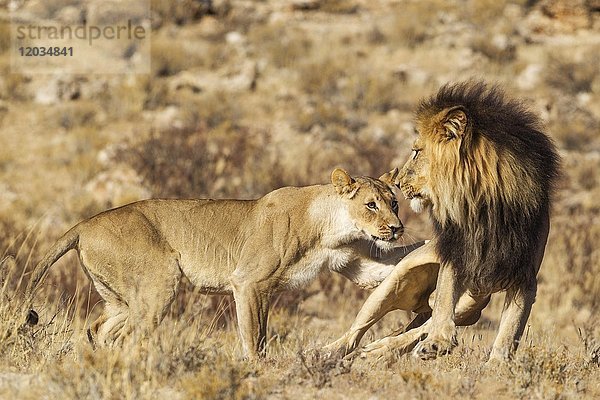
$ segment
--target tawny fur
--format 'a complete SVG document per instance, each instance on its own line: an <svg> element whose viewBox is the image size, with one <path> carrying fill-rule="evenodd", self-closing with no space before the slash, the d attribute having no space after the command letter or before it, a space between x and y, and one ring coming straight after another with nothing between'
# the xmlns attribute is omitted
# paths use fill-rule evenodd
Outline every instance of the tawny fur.
<svg viewBox="0 0 600 400"><path fill-rule="evenodd" d="M104 313L91 325L90 336L99 344L110 344L120 340L135 327L151 328L160 322L176 294L180 280L184 275L197 287L207 293L230 293L235 297L240 336L246 355L252 357L263 351L266 340L266 325L270 298L276 291L304 287L322 271L329 270L341 273L362 287L374 287L388 275L396 262L406 253L406 249L391 251L386 259L374 260L369 253L372 246L389 250L396 246L403 229L397 214L397 203L390 186L397 175L397 169L381 177L383 181L367 177L352 178L344 170L336 169L332 174L332 184L278 189L257 200L145 200L101 213L78 224L57 241L34 270L27 294L28 301L32 303L35 290L51 266L70 249L77 250L83 269L105 301Z"/></svg>

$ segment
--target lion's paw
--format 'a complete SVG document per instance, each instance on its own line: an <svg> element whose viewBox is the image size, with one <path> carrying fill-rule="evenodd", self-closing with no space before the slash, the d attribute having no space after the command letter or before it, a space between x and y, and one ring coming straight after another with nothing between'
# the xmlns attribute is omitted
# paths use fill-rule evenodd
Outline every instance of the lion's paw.
<svg viewBox="0 0 600 400"><path fill-rule="evenodd" d="M453 348L457 346L456 338L453 335L450 340L439 337L429 337L422 341L417 344L413 351L413 356L418 358L422 360L428 360L437 358L439 356L449 354Z"/></svg>

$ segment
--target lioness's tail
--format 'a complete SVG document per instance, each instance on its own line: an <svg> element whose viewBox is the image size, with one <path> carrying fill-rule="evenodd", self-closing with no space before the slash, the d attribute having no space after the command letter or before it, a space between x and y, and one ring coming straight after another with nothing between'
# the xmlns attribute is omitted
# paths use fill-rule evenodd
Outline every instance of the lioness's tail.
<svg viewBox="0 0 600 400"><path fill-rule="evenodd" d="M29 309L27 317L27 322L34 326L37 322L37 313L31 309L36 290L39 284L46 274L49 268L68 251L74 248L78 245L79 237L79 231L78 226L75 226L62 236L49 250L41 261L37 265L34 269L25 293L26 307Z"/></svg>

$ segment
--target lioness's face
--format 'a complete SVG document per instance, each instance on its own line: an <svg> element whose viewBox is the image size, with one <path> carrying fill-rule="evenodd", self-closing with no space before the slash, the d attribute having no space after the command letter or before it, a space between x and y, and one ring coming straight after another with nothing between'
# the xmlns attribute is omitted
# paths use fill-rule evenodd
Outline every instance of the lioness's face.
<svg viewBox="0 0 600 400"><path fill-rule="evenodd" d="M398 173L397 169L388 173L377 179L366 177L360 177L352 178L342 170L336 169L332 175L332 182L338 193L347 204L350 217L357 229L364 233L366 238L374 241L377 246L383 249L393 248L398 239L402 236L404 228L398 216L398 202L391 188Z"/></svg>
<svg viewBox="0 0 600 400"><path fill-rule="evenodd" d="M400 172L400 178L399 187L406 198L410 200L411 208L416 212L421 212L423 209L431 204L429 184L429 169L430 165L428 153L425 147L425 142L420 136L414 143L410 157Z"/></svg>
<svg viewBox="0 0 600 400"><path fill-rule="evenodd" d="M375 241L377 246L384 249L394 247L394 243L403 235L404 228L398 216L398 204L397 199L388 185L378 180L373 179L364 183L351 201L350 210L351 217L355 222L357 227L370 236L370 239ZM356 178L359 183L364 178Z"/></svg>

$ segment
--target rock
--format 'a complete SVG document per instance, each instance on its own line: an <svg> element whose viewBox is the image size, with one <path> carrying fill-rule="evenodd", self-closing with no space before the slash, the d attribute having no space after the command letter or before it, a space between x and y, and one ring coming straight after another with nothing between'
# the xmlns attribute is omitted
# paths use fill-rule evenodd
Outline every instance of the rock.
<svg viewBox="0 0 600 400"><path fill-rule="evenodd" d="M546 37L561 34L575 34L578 30L591 28L592 24L592 19L588 8L585 3L585 0L545 0L538 3L522 22L518 24L517 30L521 35L530 40L536 42L543 41Z"/></svg>
<svg viewBox="0 0 600 400"><path fill-rule="evenodd" d="M59 76L34 75L28 87L34 101L39 104L49 105L82 98L92 99L108 90L108 82L103 79L94 79L90 82L86 76L70 75Z"/></svg>
<svg viewBox="0 0 600 400"><path fill-rule="evenodd" d="M89 192L94 200L99 204L107 208L128 203L134 201L151 197L151 192L143 184L142 179L133 168L123 164L118 164L107 171L101 172L85 185L84 189Z"/></svg>
<svg viewBox="0 0 600 400"><path fill-rule="evenodd" d="M203 71L199 72L183 71L178 74L170 80L169 85L170 91L190 90L195 93L206 91L240 92L254 89L258 75L258 67L256 62L251 60L247 60L240 66L229 71Z"/></svg>
<svg viewBox="0 0 600 400"><path fill-rule="evenodd" d="M54 19L59 21L64 24L71 25L77 25L82 24L85 16L84 12L81 8L72 6L67 6L63 8L56 14Z"/></svg>
<svg viewBox="0 0 600 400"><path fill-rule="evenodd" d="M529 64L523 70L516 78L516 83L518 87L522 90L530 90L535 88L540 83L542 78L541 74L543 70L543 66L540 64Z"/></svg>
<svg viewBox="0 0 600 400"><path fill-rule="evenodd" d="M304 11L308 11L315 10L319 9L321 5L321 1L319 0L293 0L291 6L292 10Z"/></svg>
<svg viewBox="0 0 600 400"><path fill-rule="evenodd" d="M233 45L243 45L246 41L244 36L238 32L236 31L231 31L226 34L225 37L226 42Z"/></svg>
<svg viewBox="0 0 600 400"><path fill-rule="evenodd" d="M600 0L587 0L586 3L586 5L590 11L594 11L596 12L600 11Z"/></svg>
<svg viewBox="0 0 600 400"><path fill-rule="evenodd" d="M194 117L185 112L178 107L171 105L157 111L147 111L144 115L150 122L152 127L160 132L165 131L169 131L173 129L181 130L194 128L197 122Z"/></svg>
<svg viewBox="0 0 600 400"><path fill-rule="evenodd" d="M398 78L401 82L406 83L411 85L420 86L424 85L430 78L430 74L426 71L412 66L407 64L402 64L395 68L393 72L394 76Z"/></svg>

